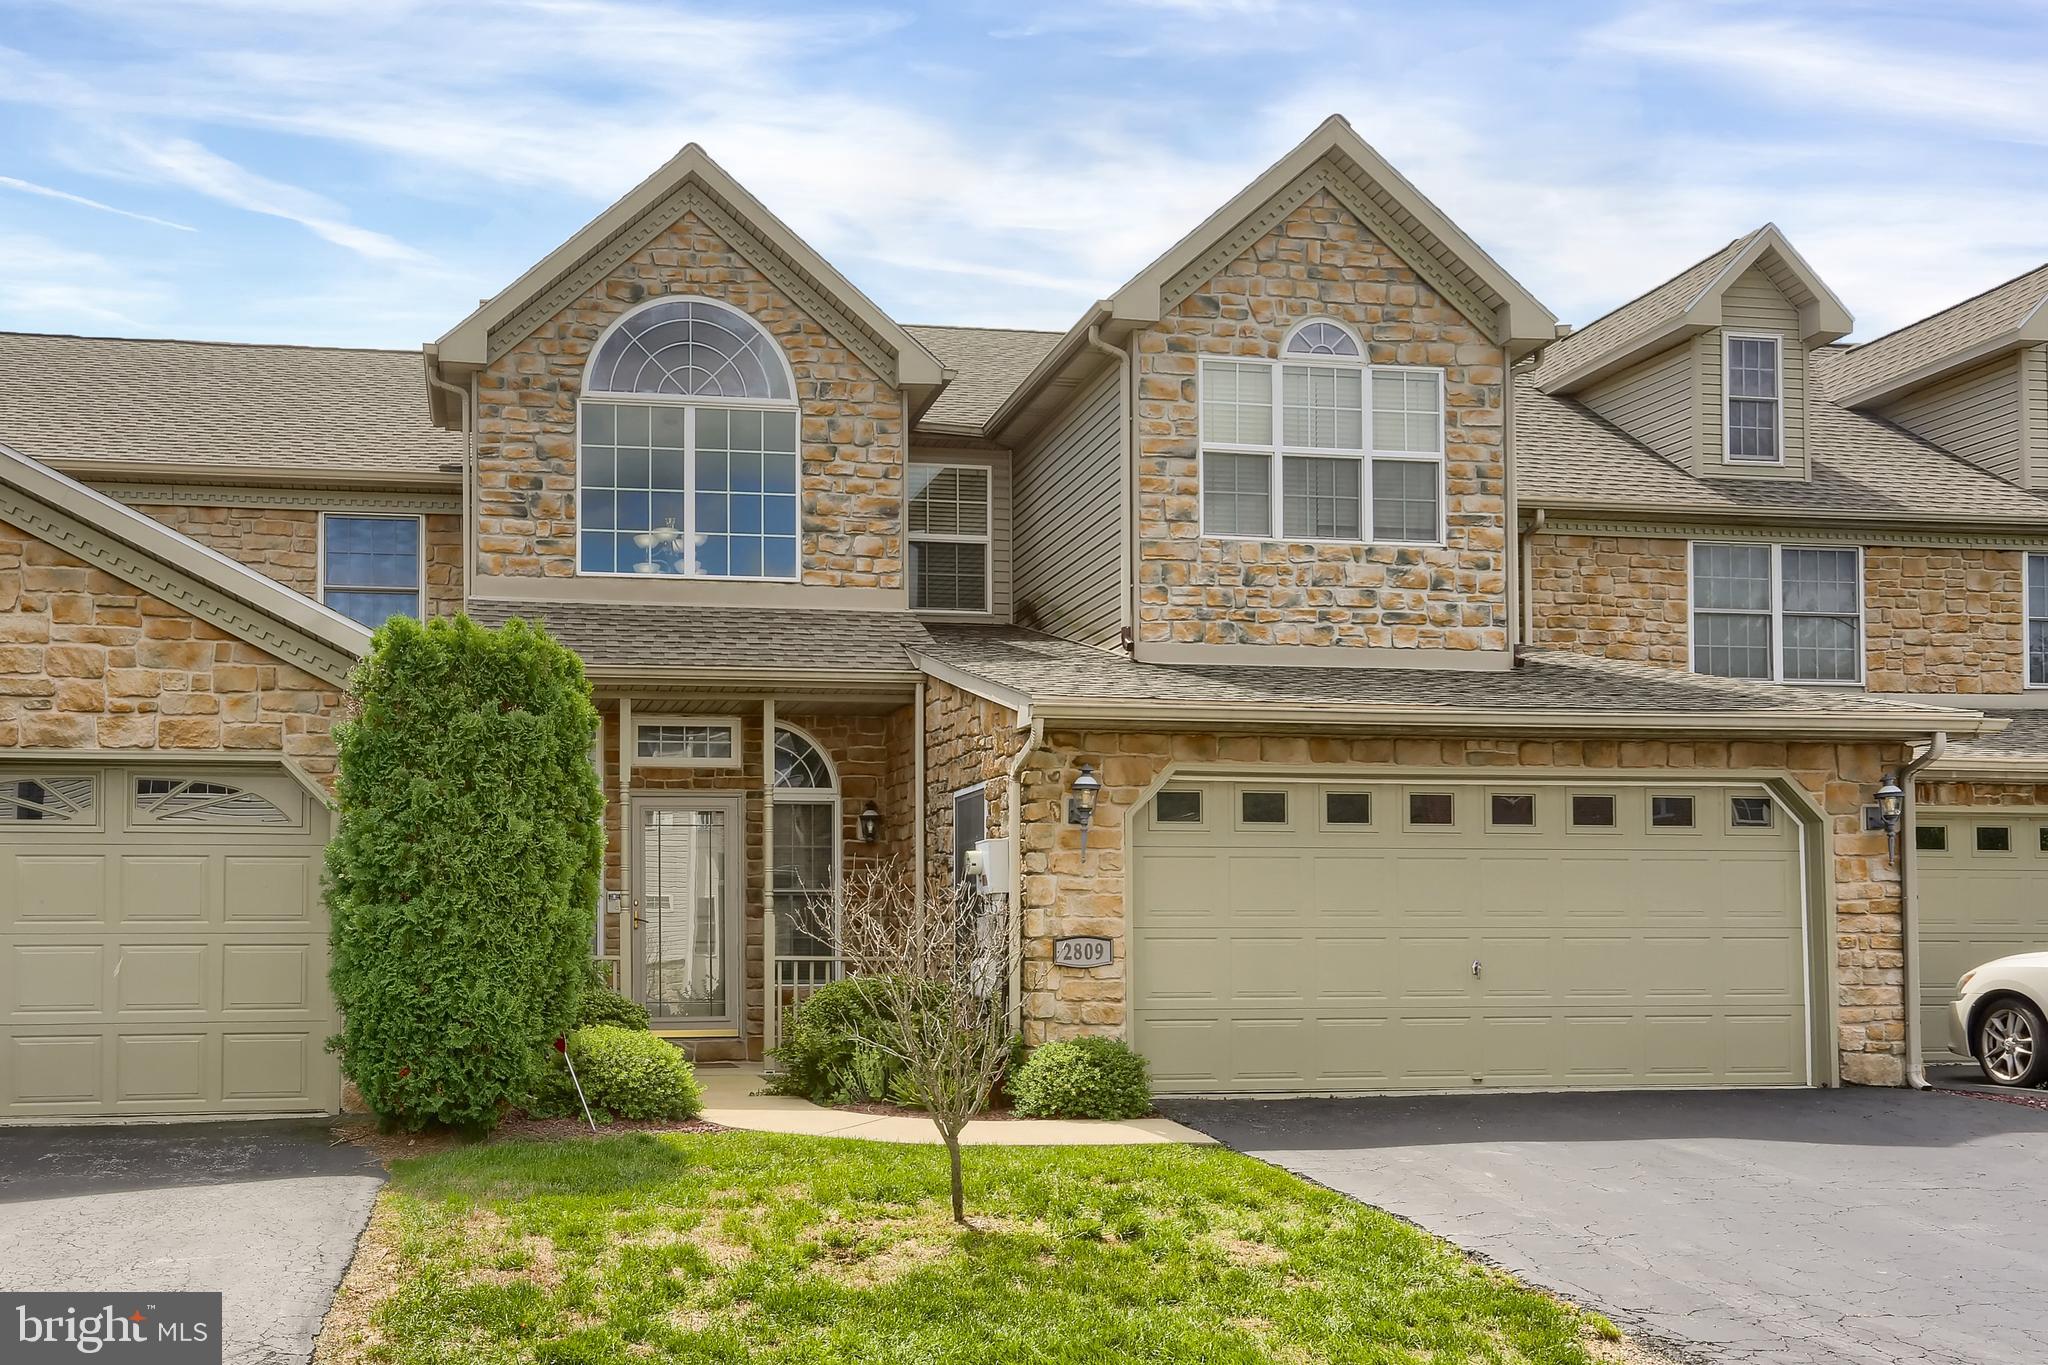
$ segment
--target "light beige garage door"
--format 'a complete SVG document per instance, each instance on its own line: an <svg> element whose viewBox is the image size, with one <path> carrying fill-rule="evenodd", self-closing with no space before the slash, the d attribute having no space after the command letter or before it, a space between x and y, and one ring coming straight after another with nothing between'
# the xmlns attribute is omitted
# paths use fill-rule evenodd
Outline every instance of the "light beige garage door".
<svg viewBox="0 0 2048 1365"><path fill-rule="evenodd" d="M1948 1007L1956 997L1955 985L1962 973L1998 957L2019 952L2048 950L2048 811L1981 808L1973 810L1930 810L1919 813L1916 834L1916 865L1921 879L1919 891L1923 1057L1962 1059L1951 1051Z"/></svg>
<svg viewBox="0 0 2048 1365"><path fill-rule="evenodd" d="M1135 924L1129 963L1137 1045L1150 1061L1156 1086L1165 1093L1354 1092L1442 1089L1805 1084L1808 1078L1807 968L1797 826L1762 788L1435 784L1308 785L1251 781L1167 787L1135 820Z"/></svg>
<svg viewBox="0 0 2048 1365"><path fill-rule="evenodd" d="M338 1074L322 1043L334 1027L326 982L326 926L318 882L326 814L299 784L277 769L137 766L128 767L0 767L0 1024L0 1118L304 1111L337 1107Z"/></svg>

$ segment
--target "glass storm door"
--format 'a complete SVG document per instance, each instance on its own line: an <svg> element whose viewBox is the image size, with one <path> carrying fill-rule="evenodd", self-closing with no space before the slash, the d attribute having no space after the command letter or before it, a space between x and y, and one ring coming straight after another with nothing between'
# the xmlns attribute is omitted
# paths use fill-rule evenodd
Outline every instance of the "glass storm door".
<svg viewBox="0 0 2048 1365"><path fill-rule="evenodd" d="M709 1030L737 1026L738 1016L741 929L738 912L745 880L739 852L739 809L735 803L656 798L636 800L632 850L634 881L634 992L659 1027Z"/></svg>

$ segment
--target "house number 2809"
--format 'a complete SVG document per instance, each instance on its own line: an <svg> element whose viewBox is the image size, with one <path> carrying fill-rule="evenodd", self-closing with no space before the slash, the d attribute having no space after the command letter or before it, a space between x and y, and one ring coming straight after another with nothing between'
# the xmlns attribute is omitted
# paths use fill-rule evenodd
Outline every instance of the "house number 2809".
<svg viewBox="0 0 2048 1365"><path fill-rule="evenodd" d="M1112 941L1108 938L1099 936L1073 936L1055 938L1053 946L1053 965L1064 967L1090 968L1108 965L1113 961Z"/></svg>

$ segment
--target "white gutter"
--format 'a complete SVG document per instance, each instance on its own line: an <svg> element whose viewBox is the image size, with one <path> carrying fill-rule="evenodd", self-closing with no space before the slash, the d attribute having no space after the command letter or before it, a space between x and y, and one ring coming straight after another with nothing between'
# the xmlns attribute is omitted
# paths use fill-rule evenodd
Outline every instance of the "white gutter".
<svg viewBox="0 0 2048 1365"><path fill-rule="evenodd" d="M1905 763L1896 780L1904 794L1904 811L1899 830L1899 865L1903 952L1902 987L1906 1052L1906 1082L1912 1089L1931 1089L1925 1075L1920 1019L1919 988L1921 973L1918 924L1918 885L1915 828L1915 780L1918 773L1938 761L1948 746L1948 733L1936 730L1926 750Z"/></svg>
<svg viewBox="0 0 2048 1365"><path fill-rule="evenodd" d="M1011 931L1010 959L1011 1028L1022 1033L1022 998L1023 912L1021 904L1022 811L1021 772L1027 760L1043 741L1044 721L1033 718L1026 729L1025 740L1007 766L1006 811L1007 837L1010 847L1005 892L1007 896Z"/></svg>
<svg viewBox="0 0 2048 1365"><path fill-rule="evenodd" d="M1128 650L1135 637L1135 489L1136 431L1132 357L1125 351L1102 340L1099 324L1090 323L1086 336L1086 347L1110 358L1117 367L1119 424L1122 432L1122 453L1118 473L1119 518L1122 531L1119 542L1120 605L1120 638Z"/></svg>

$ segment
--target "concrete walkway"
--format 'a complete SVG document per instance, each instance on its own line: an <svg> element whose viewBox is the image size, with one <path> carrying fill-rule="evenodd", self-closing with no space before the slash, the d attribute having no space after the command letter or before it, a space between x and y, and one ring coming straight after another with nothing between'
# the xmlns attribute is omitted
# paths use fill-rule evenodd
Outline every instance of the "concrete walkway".
<svg viewBox="0 0 2048 1365"><path fill-rule="evenodd" d="M920 1115L883 1115L824 1108L797 1097L760 1094L764 1080L759 1065L706 1064L696 1071L705 1096L704 1119L734 1129L862 1139L909 1144L936 1144L939 1136L930 1120ZM972 1122L961 1136L964 1145L1052 1146L1071 1145L1213 1144L1213 1138L1162 1117L1125 1121L1003 1119Z"/></svg>

